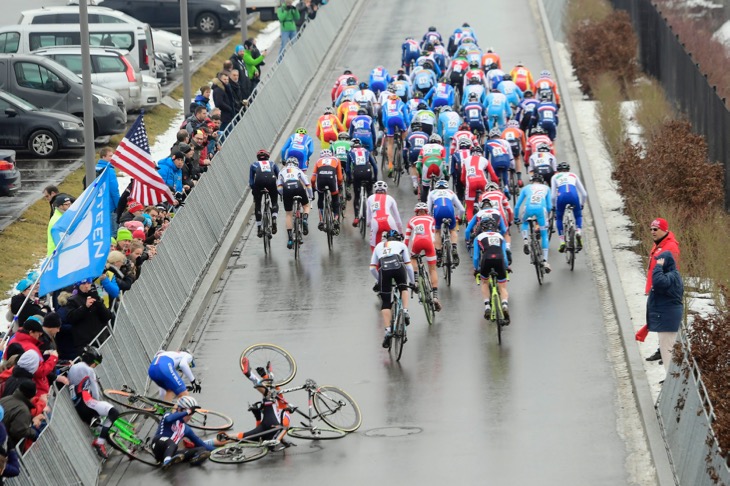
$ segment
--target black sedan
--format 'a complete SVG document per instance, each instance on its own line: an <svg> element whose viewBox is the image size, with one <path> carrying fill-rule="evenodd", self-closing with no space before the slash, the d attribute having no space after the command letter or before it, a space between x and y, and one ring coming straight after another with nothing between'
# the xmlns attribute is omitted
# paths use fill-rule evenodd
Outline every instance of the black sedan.
<svg viewBox="0 0 730 486"><path fill-rule="evenodd" d="M20 172L17 168L15 161L15 151L11 150L0 150L0 196L13 196L21 189L21 176Z"/></svg>
<svg viewBox="0 0 730 486"><path fill-rule="evenodd" d="M84 143L83 132L83 121L75 116L55 110L41 109L18 97L4 91L0 89L0 148L27 149L36 157L51 157L60 149L83 148Z"/></svg>
<svg viewBox="0 0 730 486"><path fill-rule="evenodd" d="M240 0L188 0L188 9L189 27L194 28L204 34L211 34L224 30L235 29L240 21ZM98 5L121 11L156 28L180 28L180 9L178 1L142 0L101 0Z"/></svg>

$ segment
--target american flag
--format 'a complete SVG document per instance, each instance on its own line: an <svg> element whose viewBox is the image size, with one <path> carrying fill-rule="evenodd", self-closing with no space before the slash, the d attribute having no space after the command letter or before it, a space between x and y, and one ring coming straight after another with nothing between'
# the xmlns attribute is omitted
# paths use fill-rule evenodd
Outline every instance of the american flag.
<svg viewBox="0 0 730 486"><path fill-rule="evenodd" d="M113 166L131 176L134 180L130 198L144 205L155 205L165 201L171 202L175 200L169 188L163 181L156 169L156 165L151 157L149 143L142 114L140 114L126 135L115 150L111 160Z"/></svg>

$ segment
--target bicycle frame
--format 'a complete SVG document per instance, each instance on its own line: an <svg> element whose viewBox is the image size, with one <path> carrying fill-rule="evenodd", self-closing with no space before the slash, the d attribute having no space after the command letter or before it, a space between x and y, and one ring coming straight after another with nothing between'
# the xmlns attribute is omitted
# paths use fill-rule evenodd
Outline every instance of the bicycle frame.
<svg viewBox="0 0 730 486"><path fill-rule="evenodd" d="M340 401L337 402L337 407L335 410L326 412L319 413L314 409L313 402L314 396L318 394L327 398L328 398L334 402L336 401L328 397L325 392L321 392L316 382L311 379L306 379L303 385L275 391L275 394L286 394L306 389L308 396L307 414L296 408L293 409L294 412L307 419L308 423L302 423L302 425L308 428L317 429L313 424L313 422L321 417L335 414L343 405Z"/></svg>

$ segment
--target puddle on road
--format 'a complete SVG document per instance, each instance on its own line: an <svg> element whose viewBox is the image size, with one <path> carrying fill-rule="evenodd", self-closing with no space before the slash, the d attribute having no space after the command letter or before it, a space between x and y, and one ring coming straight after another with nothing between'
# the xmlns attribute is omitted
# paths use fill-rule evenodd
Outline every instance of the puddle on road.
<svg viewBox="0 0 730 486"><path fill-rule="evenodd" d="M364 433L365 436L370 437L386 438L393 437L400 437L419 434L424 430L422 428L413 426L392 426L390 427L382 427L370 429Z"/></svg>

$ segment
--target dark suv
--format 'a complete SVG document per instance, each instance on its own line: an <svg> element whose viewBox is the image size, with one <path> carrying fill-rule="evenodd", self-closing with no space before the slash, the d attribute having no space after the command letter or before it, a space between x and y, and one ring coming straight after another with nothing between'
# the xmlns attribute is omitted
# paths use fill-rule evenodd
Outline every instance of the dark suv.
<svg viewBox="0 0 730 486"><path fill-rule="evenodd" d="M202 33L211 34L224 30L236 28L240 21L240 5L239 0L188 0L188 9L189 27L195 28ZM160 28L180 28L180 13L179 0L101 0L98 5L118 10L149 24L150 26Z"/></svg>

